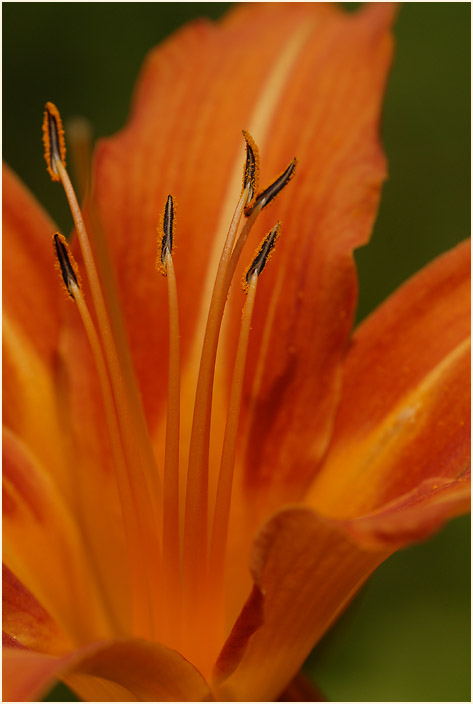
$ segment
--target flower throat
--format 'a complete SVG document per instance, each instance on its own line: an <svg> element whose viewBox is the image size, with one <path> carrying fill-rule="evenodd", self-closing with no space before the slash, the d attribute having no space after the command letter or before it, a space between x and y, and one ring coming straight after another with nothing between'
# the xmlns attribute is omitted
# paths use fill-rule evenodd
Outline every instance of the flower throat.
<svg viewBox="0 0 473 704"><path fill-rule="evenodd" d="M243 130L246 148L242 190L231 221L218 265L208 312L196 387L186 485L180 486L180 349L178 293L173 257L175 206L172 196L168 196L158 229L156 269L167 279L169 323L168 399L163 473L158 469L140 397L109 261L102 240L103 236L93 202L88 200L88 213L94 240L92 247L80 208L66 168L64 132L58 109L51 103L46 103L43 125L43 137L47 167L52 180L62 183L72 214L80 246L96 322L90 312L84 297L79 270L63 234L54 233L53 241L57 265L68 294L76 303L95 362L109 437L114 471L123 518L131 593L130 630L135 636L159 640L185 651L195 650L207 625L205 615L209 592L220 595L213 607L220 611L220 633L208 634L221 642L224 635L224 570L240 409L250 329L259 277L271 256L281 231L279 221L263 239L243 277L242 284L246 293L230 391L215 503L209 507L209 453L213 388L219 337L228 294L245 242L260 213L291 180L297 164L294 158L282 174L264 190L259 191L259 155L257 146L249 133ZM180 505L185 505L184 517L179 517ZM112 629L118 620L110 613Z"/></svg>

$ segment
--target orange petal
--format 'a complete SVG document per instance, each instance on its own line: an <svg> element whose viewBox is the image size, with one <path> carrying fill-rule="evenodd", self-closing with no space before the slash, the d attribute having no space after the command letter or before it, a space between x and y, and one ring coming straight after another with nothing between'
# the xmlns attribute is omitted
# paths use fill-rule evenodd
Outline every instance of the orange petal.
<svg viewBox="0 0 473 704"><path fill-rule="evenodd" d="M2 689L3 701L34 701L41 698L53 684L61 670L69 664L73 657L69 655L61 658L21 648L4 647L2 651L3 666L2 671Z"/></svg>
<svg viewBox="0 0 473 704"><path fill-rule="evenodd" d="M348 522L346 526L349 533L358 544L369 549L381 549L385 547L399 548L411 542L425 539L441 527L446 519L467 513L471 510L471 482L470 469L457 479L449 481L442 477L425 480L414 490L391 502L378 511Z"/></svg>
<svg viewBox="0 0 473 704"><path fill-rule="evenodd" d="M349 540L339 524L322 519L310 510L293 508L279 512L264 527L255 541L252 557L252 571L256 586L263 595L262 606L263 624L248 640L246 650L241 649L241 661L227 660L226 655L231 649L231 640L240 638L246 626L243 617L233 631L219 658L215 673L217 694L222 700L245 701L270 701L277 697L296 674L310 651L374 569L387 557L389 551L364 551Z"/></svg>
<svg viewBox="0 0 473 704"><path fill-rule="evenodd" d="M297 177L278 199L287 239L280 257L285 274L280 318L289 321L283 331L278 324L271 342L275 343L274 361L267 357L263 391L269 406L271 394L281 377L289 397L293 385L306 378L309 353L317 372L317 406L314 412L313 393L306 388L299 403L302 418L308 397L314 416L308 434L321 427L313 441L315 455L325 448L334 389L338 388L338 363L352 317L356 288L351 249L368 239L386 166L377 139L380 100L391 55L391 41L387 29L392 17L392 6L377 3L355 16L344 15L333 7L316 3L243 5L217 25L201 21L186 27L149 56L138 86L131 121L120 134L99 144L95 164L96 194L117 274L133 356L150 425L155 426L164 402L165 376L167 345L167 316L164 283L155 273L156 246L155 232L159 214L170 192L177 201L175 269L179 286L183 359L195 368L200 349L202 328L217 260L241 187L244 151L241 129L248 129L261 146L263 183L282 170L295 154L300 160ZM301 294L311 302L311 312L301 317L297 331L290 329ZM263 326L273 287L270 277L257 314L258 325ZM264 438L268 437L268 430L288 422L283 411L276 419L265 414ZM315 324L320 345L306 353L305 340ZM303 356L300 375L290 376L298 354ZM184 373L184 397L191 397L191 381ZM269 442L263 445L269 459L273 459ZM265 221L255 239L270 228ZM314 239L318 244L306 254ZM250 366L254 372L255 351Z"/></svg>
<svg viewBox="0 0 473 704"><path fill-rule="evenodd" d="M15 328L20 329L28 340L41 360L50 368L54 365L56 347L58 339L60 302L57 272L55 272L51 244L51 237L55 230L54 224L11 170L4 164L2 173L3 179L3 251L5 262L3 273L3 305L4 311ZM4 375L4 382L8 383L8 376Z"/></svg>
<svg viewBox="0 0 473 704"><path fill-rule="evenodd" d="M97 584L93 580L93 573L77 527L50 477L29 449L7 429L3 432L3 557L6 564L75 643L79 644L109 634L103 603L99 599Z"/></svg>
<svg viewBox="0 0 473 704"><path fill-rule="evenodd" d="M4 166L3 179L3 249L5 261L3 289L3 421L34 455L57 488L71 511L79 515L84 535L89 542L88 548L107 587L109 601L114 604L115 613L124 615L126 606L126 578L123 571L123 542L121 517L113 474L110 470L110 450L104 430L104 415L94 366L76 308L66 297L55 269L51 237L56 228L12 172ZM66 332L59 324L67 320Z"/></svg>
<svg viewBox="0 0 473 704"><path fill-rule="evenodd" d="M96 643L62 657L54 657L30 651L8 648L3 649L3 688L4 700L15 701L29 701L42 695L59 678L63 679L78 695L90 701L209 701L211 697L205 681L195 668L177 653L159 644L136 640L129 641Z"/></svg>
<svg viewBox="0 0 473 704"><path fill-rule="evenodd" d="M55 226L12 172L3 166L3 252L5 261L3 283L3 423L20 436L46 466L65 495L71 495L70 478L65 470L62 453L61 428L59 420L55 384L63 371L57 353L59 339L60 311L64 296L61 291L52 253L51 239Z"/></svg>
<svg viewBox="0 0 473 704"><path fill-rule="evenodd" d="M317 20L296 60L262 152L262 162L275 172L295 154L299 161L294 179L263 219L268 227L277 214L282 223L282 233L272 265L259 284L248 364L246 396L247 401L245 469L246 485L252 489L273 484L279 485L278 502L297 499L327 448L338 402L343 356L355 309L357 288L352 250L369 239L378 204L381 185L386 173L384 156L379 141L379 124L384 87L392 55L391 26L394 7L374 2L352 16L337 11Z"/></svg>
<svg viewBox="0 0 473 704"><path fill-rule="evenodd" d="M256 13L265 24L262 36L273 32L273 22L283 27L284 40L275 48L272 67L261 80L259 97L262 101L279 60L296 36L287 17L307 28L308 35L289 65L290 69L266 128L253 135L260 144L263 183L283 168L294 155L299 159L294 178L275 203L262 214L261 230L266 233L279 217L282 223L282 233L272 263L259 282L249 350L243 402L232 519L229 540L231 547L230 570L236 570L229 579L230 603L241 604L241 595L234 594L247 575L236 574L237 566L245 563L253 532L269 512L285 503L299 499L328 447L340 393L343 361L356 303L357 285L352 250L369 239L386 167L378 135L383 92L392 53L391 25L394 7L376 2L349 16L333 7L325 8L309 2L297 7L268 4ZM235 290L231 296L225 342L230 358L240 323L241 293ZM252 6L237 10L233 22L250 17ZM215 413L215 428L220 420Z"/></svg>
<svg viewBox="0 0 473 704"><path fill-rule="evenodd" d="M328 456L308 495L307 501L325 515L350 518L370 512L418 488L424 480L431 478L431 487L440 479L449 480L463 476L470 462L469 327L470 316L469 247L466 242L436 260L402 287L356 331L347 359L342 399Z"/></svg>
<svg viewBox="0 0 473 704"><path fill-rule="evenodd" d="M3 566L2 575L2 618L4 631L18 643L28 648L48 653L57 653L64 652L71 644L57 626L49 614L7 567Z"/></svg>

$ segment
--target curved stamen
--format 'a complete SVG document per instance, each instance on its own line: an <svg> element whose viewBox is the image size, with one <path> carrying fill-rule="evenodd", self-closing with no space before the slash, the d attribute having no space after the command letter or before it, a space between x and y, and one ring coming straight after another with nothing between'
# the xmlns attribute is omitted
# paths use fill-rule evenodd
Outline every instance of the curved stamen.
<svg viewBox="0 0 473 704"><path fill-rule="evenodd" d="M167 276L168 288L169 323L168 409L167 414L163 495L163 595L166 606L163 625L166 638L174 647L178 647L180 635L180 596L181 592L180 573L179 504L179 447L180 425L180 355L179 322L177 288L172 255L174 215L174 205L172 197L168 196L164 214L159 229L157 268L163 275Z"/></svg>
<svg viewBox="0 0 473 704"><path fill-rule="evenodd" d="M214 514L210 554L210 565L209 574L214 582L214 593L221 597L220 612L223 621L224 611L223 600L224 586L225 559L233 480L242 395L249 339L258 280L280 235L281 227L279 221L261 243L244 279L244 287L247 297L243 311L239 338L234 366L218 481Z"/></svg>
<svg viewBox="0 0 473 704"><path fill-rule="evenodd" d="M192 635L198 612L195 604L202 606L205 587L207 555L208 474L210 427L214 374L219 334L228 291L227 280L227 272L232 250L249 191L248 185L241 195L230 226L217 271L208 317L203 346L196 392L190 445L187 486L183 550L183 594L185 598L183 620L189 627L188 634Z"/></svg>
<svg viewBox="0 0 473 704"><path fill-rule="evenodd" d="M225 558L235 459L241 400L249 337L258 279L258 275L255 271L249 282L247 297L244 308L233 374L231 390L223 444L212 530L209 565L209 578L213 583L213 592L222 602L214 608L223 618L223 593ZM219 617L215 622L220 623Z"/></svg>
<svg viewBox="0 0 473 704"><path fill-rule="evenodd" d="M143 537L145 549L148 553L149 569L153 571L153 581L157 586L161 579L159 533L161 526L158 520L158 497L155 492L160 490L159 481L154 454L138 396L130 383L130 376L120 357L113 335L90 243L80 208L76 196L65 167L62 152L56 148L55 128L60 133L62 129L58 120L59 114L52 104L48 103L46 107L45 120L49 129L50 143L45 137L46 161L49 155L55 180L60 180L66 194L77 231L101 335L118 415L128 466L133 468L133 483L145 528ZM153 618L154 628L158 627L156 613Z"/></svg>
<svg viewBox="0 0 473 704"><path fill-rule="evenodd" d="M106 365L97 332L82 292L78 267L62 234L56 233L53 240L60 271L69 296L75 301L90 345L96 368L103 401L112 457L123 516L127 543L127 553L132 583L133 632L144 635L149 634L149 629L151 606L151 595L149 591L149 578L146 573L146 556L140 554L143 543L143 527L140 521L140 516L133 490L133 484L126 464L114 402ZM114 628L119 632L119 616L113 616ZM110 609L110 601L104 594L104 600L108 612Z"/></svg>

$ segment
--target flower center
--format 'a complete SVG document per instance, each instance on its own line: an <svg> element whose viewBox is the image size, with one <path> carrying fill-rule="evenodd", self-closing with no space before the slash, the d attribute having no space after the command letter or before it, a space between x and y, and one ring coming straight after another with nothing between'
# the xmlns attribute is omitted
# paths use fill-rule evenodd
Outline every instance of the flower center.
<svg viewBox="0 0 473 704"><path fill-rule="evenodd" d="M47 103L43 126L46 161L51 178L62 183L71 209L83 258L97 324L96 328L83 296L78 270L64 236L54 234L54 247L61 275L68 292L77 305L94 358L102 396L126 536L132 602L130 631L135 635L160 640L187 653L198 650L202 636L208 629L208 608L212 607L215 629L214 637L221 643L224 635L224 571L241 401L252 316L259 277L271 255L281 230L280 222L264 238L243 278L243 287L247 295L243 311L231 385L215 502L209 506L209 454L214 377L219 337L229 289L246 240L260 212L288 183L294 172L296 160L267 188L258 193L259 156L257 147L249 133L243 132L246 142L246 158L243 174L243 185L220 257L209 307L195 395L186 486L179 484L180 400L180 361L178 291L173 261L174 207L172 196L168 197L159 228L157 268L167 279L169 318L169 351L167 416L163 475L159 474L135 378L117 297L106 274L110 263L100 256L100 242L92 248L80 209L65 166L65 147L60 115L54 105ZM93 235L101 237L93 203L89 203ZM217 595L217 603L209 604L209 593ZM179 516L179 505L186 505L183 520Z"/></svg>

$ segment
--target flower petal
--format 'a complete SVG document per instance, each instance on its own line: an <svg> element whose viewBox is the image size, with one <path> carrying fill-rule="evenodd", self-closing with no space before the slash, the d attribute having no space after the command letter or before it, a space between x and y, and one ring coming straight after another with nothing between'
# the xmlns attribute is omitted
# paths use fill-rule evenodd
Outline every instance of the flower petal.
<svg viewBox="0 0 473 704"><path fill-rule="evenodd" d="M136 640L96 643L61 657L54 657L26 650L4 648L3 690L4 700L17 701L29 701L40 696L59 678L63 679L78 695L90 701L199 701L211 699L207 684L195 668L177 653L159 644Z"/></svg>
<svg viewBox="0 0 473 704"><path fill-rule="evenodd" d="M5 261L3 284L3 423L22 438L48 468L64 495L71 495L70 481L64 469L60 426L54 384L62 370L57 352L60 327L60 310L63 303L52 253L51 239L55 226L12 172L4 165L3 170L3 250Z"/></svg>
<svg viewBox="0 0 473 704"><path fill-rule="evenodd" d="M389 503L377 511L346 523L346 527L351 537L360 545L369 549L381 549L385 547L392 547L396 549L414 541L418 541L428 537L442 526L446 519L467 513L471 510L471 482L470 469L457 479L449 481L442 477L425 480L414 490Z"/></svg>
<svg viewBox="0 0 473 704"><path fill-rule="evenodd" d="M268 400L282 377L289 397L295 384L303 397L298 405L304 418L308 398L313 411L313 393L306 385L307 359L316 357L318 405L308 432L321 428L313 442L315 455L325 450L334 389L338 388L338 365L353 312L356 285L351 250L369 237L385 168L377 137L380 101L391 54L391 43L387 28L393 15L391 6L376 4L356 16L345 15L333 7L317 3L267 3L238 7L219 25L199 21L185 28L149 56L139 83L130 124L117 136L100 144L96 156L96 195L117 274L132 351L151 429L157 424L164 400L165 378L167 347L167 319L165 287L155 271L156 247L154 231L169 192L177 201L175 266L179 285L183 361L190 367L183 375L183 398L192 396L208 301L218 257L241 187L244 150L241 129L248 128L262 148L264 181L281 171L296 153L301 163L291 195L288 188L279 199L287 235L280 261L286 260L281 318L294 321L301 294L308 300L316 296L310 319L302 315L297 330L274 331L274 354L265 359L264 397ZM266 440L260 461L273 458L268 430L289 422L283 411L276 419L267 412L257 433ZM266 316L272 289L269 281L255 318L259 325ZM302 344L313 324L317 326L320 345L315 351ZM298 354L303 356L299 374L291 375ZM307 250L315 238L319 244L313 248L307 264ZM254 371L256 352L250 352L250 367ZM295 340L296 354L288 342L288 338ZM238 326L240 313L233 316Z"/></svg>
<svg viewBox="0 0 473 704"><path fill-rule="evenodd" d="M244 619L240 620L223 649L215 669L216 689L219 698L237 701L272 701L284 689L300 668L311 649L347 604L369 575L389 554L388 550L364 551L349 540L340 524L322 519L309 509L291 508L279 512L265 525L255 541L252 557L252 572L256 587L263 594L262 605L263 625L248 639L246 650L240 649L242 657L239 663L233 658L228 659L227 654L232 651L232 639L240 638L242 629L246 626Z"/></svg>
<svg viewBox="0 0 473 704"><path fill-rule="evenodd" d="M357 285L352 250L369 239L386 168L378 134L382 97L392 52L391 26L393 6L374 2L351 16L333 8L319 15L319 4L306 3L302 11L310 35L296 57L267 131L262 134L262 166L267 165L268 175L279 171L295 154L299 161L294 179L262 218L266 232L278 216L282 222L282 233L272 261L260 280L253 320L242 409L241 428L229 540L230 550L228 587L230 608L241 603L242 593L236 593L247 575L237 574L238 566L245 563L254 531L271 512L287 502L298 500L318 467L330 440L340 392L344 356L356 304ZM233 350L240 322L241 295L234 290L226 328L228 350ZM284 23L283 11L277 5L276 18Z"/></svg>
<svg viewBox="0 0 473 704"><path fill-rule="evenodd" d="M268 228L276 216L282 220L282 233L272 265L259 284L248 363L246 405L245 483L252 490L273 485L279 487L277 501L297 499L326 450L332 431L334 414L338 404L343 358L356 304L357 284L352 249L368 241L378 206L381 185L386 173L384 156L379 141L379 122L384 89L392 54L390 27L393 17L393 6L375 3L350 16L338 11L318 22L292 68L291 78L269 132L262 158L274 172L294 154L300 159L295 177L278 202L263 218Z"/></svg>
<svg viewBox="0 0 473 704"><path fill-rule="evenodd" d="M431 486L437 483L437 479L450 480L463 476L469 465L470 452L469 337L470 306L469 263L469 244L464 243L436 260L402 287L356 331L347 359L342 399L328 456L307 497L308 503L324 514L344 518L356 517L375 510L418 488L424 480L431 479Z"/></svg>
<svg viewBox="0 0 473 704"><path fill-rule="evenodd" d="M4 423L22 442L35 457L56 487L68 509L82 525L82 530L106 588L116 614L125 614L127 585L123 569L123 541L121 517L114 477L110 467L110 450L107 434L104 430L104 414L94 364L76 307L64 294L55 268L51 237L56 228L18 179L8 168L4 166L3 249L6 262L3 290L3 373Z"/></svg>
<svg viewBox="0 0 473 704"><path fill-rule="evenodd" d="M22 645L28 648L48 653L60 653L70 648L71 644L57 626L48 613L7 567L3 566L2 575L2 623L4 631Z"/></svg>
<svg viewBox="0 0 473 704"><path fill-rule="evenodd" d="M73 656L69 655L58 657L21 648L3 647L2 652L3 667L2 672L2 689L3 701L35 701L45 694L55 681L59 672L73 660Z"/></svg>
<svg viewBox="0 0 473 704"><path fill-rule="evenodd" d="M9 431L4 429L3 441L3 557L6 564L75 643L80 644L109 634L102 604L92 576L93 572L76 525L50 477L29 449Z"/></svg>
<svg viewBox="0 0 473 704"><path fill-rule="evenodd" d="M60 299L57 295L58 287L51 246L51 237L55 230L54 224L15 175L7 166L3 165L2 173L3 181L3 249L5 258L8 263L3 272L3 299L5 312L15 327L21 329L43 362L51 367L54 363L60 324ZM8 378L5 374L4 382L8 382Z"/></svg>

